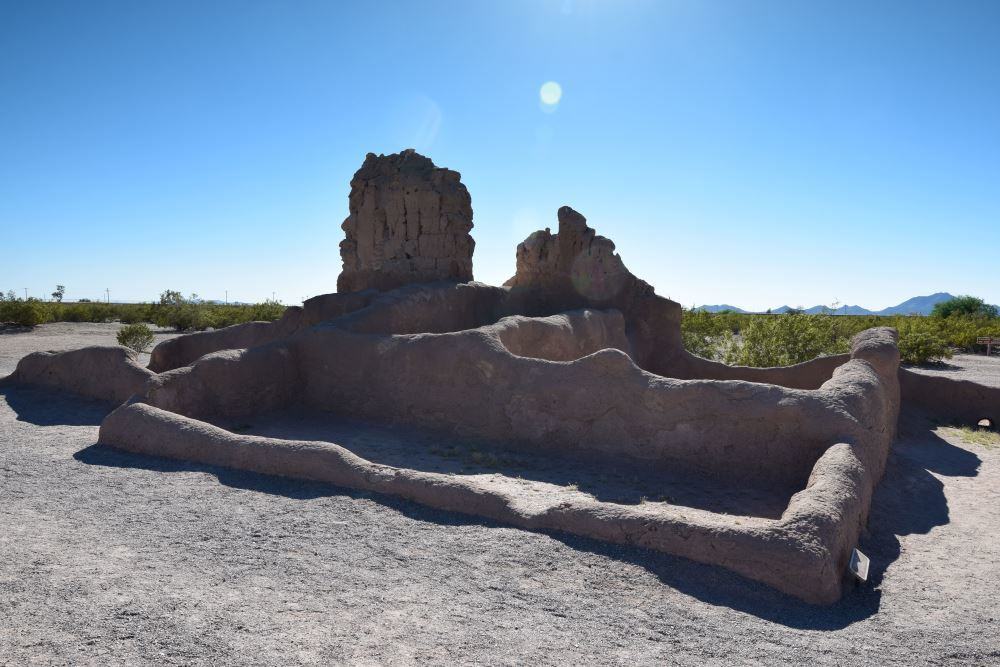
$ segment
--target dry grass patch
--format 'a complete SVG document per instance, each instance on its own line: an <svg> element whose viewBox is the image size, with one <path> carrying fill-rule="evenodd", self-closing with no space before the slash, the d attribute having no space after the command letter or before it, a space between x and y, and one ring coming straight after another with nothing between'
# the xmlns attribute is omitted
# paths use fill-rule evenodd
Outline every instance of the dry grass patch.
<svg viewBox="0 0 1000 667"><path fill-rule="evenodd" d="M949 434L957 437L967 444L977 445L989 449L996 447L1000 447L1000 432L988 428L978 427L963 426L961 427L945 427L944 430Z"/></svg>

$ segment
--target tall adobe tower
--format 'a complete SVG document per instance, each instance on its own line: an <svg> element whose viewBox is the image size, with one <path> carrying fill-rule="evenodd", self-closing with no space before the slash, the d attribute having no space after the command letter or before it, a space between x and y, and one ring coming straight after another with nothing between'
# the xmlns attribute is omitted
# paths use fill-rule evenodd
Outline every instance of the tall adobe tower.
<svg viewBox="0 0 1000 667"><path fill-rule="evenodd" d="M470 194L462 183L458 172L436 167L430 159L409 149L386 156L369 153L352 180L349 201L350 216L341 225L347 236L339 245L344 268L338 279L338 293L368 289L388 290L408 284L441 281L467 282L473 279L472 260L475 244L469 232L473 226Z"/></svg>

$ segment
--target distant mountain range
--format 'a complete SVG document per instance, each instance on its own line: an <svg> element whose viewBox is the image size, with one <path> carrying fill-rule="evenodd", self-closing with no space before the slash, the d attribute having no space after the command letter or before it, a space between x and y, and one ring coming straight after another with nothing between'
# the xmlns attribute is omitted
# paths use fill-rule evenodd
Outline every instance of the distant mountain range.
<svg viewBox="0 0 1000 667"><path fill-rule="evenodd" d="M954 298L950 293L941 292L926 296L919 296L911 298L897 305L877 311L872 311L857 305L843 305L834 310L828 306L817 305L803 310L807 314L818 314L826 312L839 315L929 315L935 304ZM718 305L705 305L696 307L695 310L703 310L709 312L720 312L728 310L738 313L748 314L755 311L747 311L737 307L725 304ZM788 306L784 305L770 310L772 314L781 314L793 309Z"/></svg>

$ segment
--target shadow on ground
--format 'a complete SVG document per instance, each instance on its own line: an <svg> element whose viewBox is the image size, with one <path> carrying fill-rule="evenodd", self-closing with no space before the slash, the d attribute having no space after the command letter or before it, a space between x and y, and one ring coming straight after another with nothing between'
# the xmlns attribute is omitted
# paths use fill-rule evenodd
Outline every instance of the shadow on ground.
<svg viewBox="0 0 1000 667"><path fill-rule="evenodd" d="M70 425L80 425L97 426L114 406L101 401L89 400L76 395L51 389L4 383L0 387L0 400L5 401L17 416L17 420L41 426Z"/></svg>
<svg viewBox="0 0 1000 667"><path fill-rule="evenodd" d="M904 365L901 367L911 371L930 370L940 372L960 372L964 370L961 366L944 361L940 361L938 362L931 362L919 365Z"/></svg>
<svg viewBox="0 0 1000 667"><path fill-rule="evenodd" d="M33 327L24 326L13 324L0 324L0 335L13 334L29 333L33 331Z"/></svg>
<svg viewBox="0 0 1000 667"><path fill-rule="evenodd" d="M844 596L837 604L827 607L813 606L718 567L709 566L636 547L616 545L565 534L551 533L552 537L573 548L644 567L669 586L709 604L723 606L793 628L816 630L837 630L877 613L881 602L880 585L888 568L900 556L900 536L925 533L949 521L948 506L942 483L930 473L948 476L976 476L981 460L974 454L951 444L932 433L930 421L906 432L895 446L888 461L886 474L874 497L869 528L859 546L872 560L870 582L864 586L846 582ZM121 452L95 444L75 454L75 459L90 465L144 469L159 472L197 471L215 475L221 483L237 488L301 499L336 495L354 498L371 498L411 518L446 525L480 525L503 527L493 522L429 508L405 500L318 483L288 479Z"/></svg>
<svg viewBox="0 0 1000 667"><path fill-rule="evenodd" d="M899 557L901 548L898 536L927 533L933 528L947 524L950 520L947 500L944 493L944 484L931 473L946 477L972 477L978 474L981 459L970 451L953 445L936 434L932 421L912 412L901 415L902 428L899 439L894 445L888 460L886 473L874 496L868 528L859 546L873 560L870 575L872 586L880 585L889 566Z"/></svg>

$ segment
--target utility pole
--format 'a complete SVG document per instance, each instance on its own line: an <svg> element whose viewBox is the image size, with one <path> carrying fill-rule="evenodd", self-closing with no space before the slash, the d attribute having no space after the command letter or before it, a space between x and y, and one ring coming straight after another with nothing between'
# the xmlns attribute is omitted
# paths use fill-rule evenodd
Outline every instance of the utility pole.
<svg viewBox="0 0 1000 667"><path fill-rule="evenodd" d="M109 288L106 288L106 300L109 305L110 302L110 292Z"/></svg>
<svg viewBox="0 0 1000 667"><path fill-rule="evenodd" d="M24 289L23 287L25 294L25 300L29 299L28 298L28 289L26 286Z"/></svg>
<svg viewBox="0 0 1000 667"><path fill-rule="evenodd" d="M225 290L225 304L228 305L228 290Z"/></svg>
<svg viewBox="0 0 1000 667"><path fill-rule="evenodd" d="M273 290L272 295L272 301L276 301L276 294Z"/></svg>

